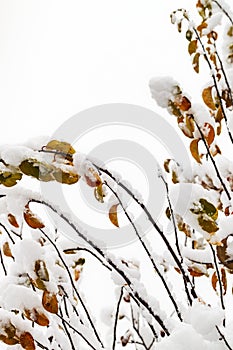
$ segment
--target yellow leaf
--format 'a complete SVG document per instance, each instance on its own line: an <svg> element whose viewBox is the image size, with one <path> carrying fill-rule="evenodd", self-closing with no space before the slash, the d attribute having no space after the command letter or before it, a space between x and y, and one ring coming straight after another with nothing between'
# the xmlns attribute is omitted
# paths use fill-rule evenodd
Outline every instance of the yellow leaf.
<svg viewBox="0 0 233 350"><path fill-rule="evenodd" d="M212 110L216 110L216 106L214 102L212 94L212 90L213 86L210 86L208 87L204 89L203 89L202 93L202 97L205 104Z"/></svg>
<svg viewBox="0 0 233 350"><path fill-rule="evenodd" d="M200 155L199 154L198 145L199 139L193 139L195 140L191 141L190 146L190 150L193 157L198 163L201 163Z"/></svg>
<svg viewBox="0 0 233 350"><path fill-rule="evenodd" d="M56 314L58 311L58 303L56 295L45 290L43 293L42 302L42 304L46 311Z"/></svg>
<svg viewBox="0 0 233 350"><path fill-rule="evenodd" d="M118 220L117 212L117 208L119 204L114 204L116 205L112 205L109 211L109 218L113 225L114 225L118 227L119 227Z"/></svg>
<svg viewBox="0 0 233 350"><path fill-rule="evenodd" d="M74 154L75 152L74 148L72 147L70 143L65 142L56 140L51 140L45 147L47 148L45 149L49 149L53 150L67 154Z"/></svg>

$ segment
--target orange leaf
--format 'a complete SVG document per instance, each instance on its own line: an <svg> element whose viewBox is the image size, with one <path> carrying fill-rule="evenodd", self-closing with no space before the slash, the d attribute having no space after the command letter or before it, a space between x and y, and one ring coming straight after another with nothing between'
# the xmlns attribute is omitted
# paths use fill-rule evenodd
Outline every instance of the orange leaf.
<svg viewBox="0 0 233 350"><path fill-rule="evenodd" d="M14 215L10 213L8 215L8 220L10 224L16 228L19 228L19 225Z"/></svg>
<svg viewBox="0 0 233 350"><path fill-rule="evenodd" d="M188 267L188 270L191 276L194 277L200 277L206 274L200 270L196 267Z"/></svg>
<svg viewBox="0 0 233 350"><path fill-rule="evenodd" d="M113 224L118 227L119 227L117 213L117 208L119 204L114 204L116 205L112 205L109 211L109 218L112 223Z"/></svg>
<svg viewBox="0 0 233 350"><path fill-rule="evenodd" d="M190 150L193 157L198 163L201 163L201 161L198 149L198 145L199 139L193 139L195 140L191 141L190 146Z"/></svg>
<svg viewBox="0 0 233 350"><path fill-rule="evenodd" d="M20 343L23 348L27 350L35 350L35 346L33 337L32 336L29 332L25 332L20 335Z"/></svg>
<svg viewBox="0 0 233 350"><path fill-rule="evenodd" d="M211 124L207 123L205 123L204 126L205 131L203 132L204 134L204 136L208 144L208 146L210 146L214 140L215 136L215 132L213 126ZM208 132L206 132L206 129L208 129Z"/></svg>
<svg viewBox="0 0 233 350"><path fill-rule="evenodd" d="M202 93L202 97L205 104L212 110L216 110L216 108L212 95L212 90L213 86L210 86L208 87L204 89L203 89Z"/></svg>
<svg viewBox="0 0 233 350"><path fill-rule="evenodd" d="M8 242L5 242L3 245L3 252L5 256L9 257L13 257L12 254L10 247Z"/></svg>
<svg viewBox="0 0 233 350"><path fill-rule="evenodd" d="M58 311L58 303L56 295L45 290L43 293L42 302L42 304L46 311L56 314Z"/></svg>
<svg viewBox="0 0 233 350"><path fill-rule="evenodd" d="M49 320L45 314L39 312L35 309L29 310L30 309L25 309L24 312L25 316L30 320L37 323L38 325L43 326L48 326L49 324Z"/></svg>
<svg viewBox="0 0 233 350"><path fill-rule="evenodd" d="M212 276L211 281L213 289L217 292L217 284L218 280L217 276L216 271L215 271Z"/></svg>
<svg viewBox="0 0 233 350"><path fill-rule="evenodd" d="M75 276L74 277L75 281L78 281L80 277L80 271L76 269L75 268L74 274Z"/></svg>
<svg viewBox="0 0 233 350"><path fill-rule="evenodd" d="M187 97L183 96L182 97L180 104L179 103L180 110L185 111L189 110L191 106L191 102L190 101Z"/></svg>
<svg viewBox="0 0 233 350"><path fill-rule="evenodd" d="M31 228L36 229L42 228L46 226L40 221L40 220L30 209L28 203L25 207L24 212L24 218L26 222Z"/></svg>

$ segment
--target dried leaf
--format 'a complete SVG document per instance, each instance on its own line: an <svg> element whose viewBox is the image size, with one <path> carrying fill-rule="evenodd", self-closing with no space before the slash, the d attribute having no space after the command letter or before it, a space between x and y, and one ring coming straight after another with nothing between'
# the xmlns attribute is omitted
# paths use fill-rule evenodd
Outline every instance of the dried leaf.
<svg viewBox="0 0 233 350"><path fill-rule="evenodd" d="M213 86L210 86L208 87L204 89L203 89L202 93L202 97L205 104L212 110L216 110L216 106L214 100L213 101L212 90Z"/></svg>
<svg viewBox="0 0 233 350"><path fill-rule="evenodd" d="M194 277L200 277L205 275L205 273L197 268L196 266L191 266L193 267L188 267L188 270L191 276Z"/></svg>
<svg viewBox="0 0 233 350"><path fill-rule="evenodd" d="M208 215L200 215L198 218L198 222L202 229L212 235L217 231L219 230L219 229L216 223L212 218L207 216Z"/></svg>
<svg viewBox="0 0 233 350"><path fill-rule="evenodd" d="M46 264L43 260L36 260L35 265L35 266L34 270L36 274L42 281L47 281L48 283L49 279L49 274L47 269Z"/></svg>
<svg viewBox="0 0 233 350"><path fill-rule="evenodd" d="M224 117L221 106L217 109L217 111L215 115L215 121L219 123L221 122Z"/></svg>
<svg viewBox="0 0 233 350"><path fill-rule="evenodd" d="M80 177L79 175L75 173L62 171L61 169L58 169L53 172L53 176L56 181L60 183L67 184L69 185L77 183L79 181Z"/></svg>
<svg viewBox="0 0 233 350"><path fill-rule="evenodd" d="M34 229L44 228L45 226L40 220L30 209L28 203L25 207L24 212L24 219L29 226Z"/></svg>
<svg viewBox="0 0 233 350"><path fill-rule="evenodd" d="M179 104L179 107L181 111L188 111L191 107L191 103L189 99L187 97L183 96L182 97L182 98Z"/></svg>
<svg viewBox="0 0 233 350"><path fill-rule="evenodd" d="M11 187L16 185L19 180L21 180L22 176L22 174L20 173L15 173L7 171L8 172L1 172L0 175L0 184L4 185L6 187Z"/></svg>
<svg viewBox="0 0 233 350"><path fill-rule="evenodd" d="M19 225L14 215L10 213L8 215L8 220L10 224L16 228L19 228Z"/></svg>
<svg viewBox="0 0 233 350"><path fill-rule="evenodd" d="M74 278L76 282L79 280L80 276L80 270L76 269L74 271Z"/></svg>
<svg viewBox="0 0 233 350"><path fill-rule="evenodd" d="M19 342L18 338L12 337L14 338L10 338L2 334L0 334L0 341L1 341L8 345L14 345L19 343Z"/></svg>
<svg viewBox="0 0 233 350"><path fill-rule="evenodd" d="M91 187L97 187L103 184L102 183L102 182L100 177L96 170L92 169L94 168L89 168L88 170L89 174L85 174L84 177L86 181L87 184Z"/></svg>
<svg viewBox="0 0 233 350"><path fill-rule="evenodd" d="M58 311L58 303L57 298L55 294L51 293L48 291L44 291L43 293L42 300L42 304L46 311L56 314Z"/></svg>
<svg viewBox="0 0 233 350"><path fill-rule="evenodd" d="M195 140L191 141L190 146L190 150L193 157L197 162L201 164L201 161L199 153L198 146L199 139L193 139Z"/></svg>
<svg viewBox="0 0 233 350"><path fill-rule="evenodd" d="M44 147L47 149L53 150L67 154L73 154L75 153L75 149L70 145L72 144L65 142L56 140L52 140Z"/></svg>
<svg viewBox="0 0 233 350"><path fill-rule="evenodd" d="M224 268L222 268L221 271L221 280L223 288L223 293L225 296L227 289L227 281L226 272Z"/></svg>
<svg viewBox="0 0 233 350"><path fill-rule="evenodd" d="M233 271L233 257L229 257L229 255L227 253L227 241L229 236L227 237L221 241L222 244L217 246L216 251L217 249L217 255L220 262L230 270Z"/></svg>
<svg viewBox="0 0 233 350"><path fill-rule="evenodd" d="M33 350L37 349L35 347L34 340L32 336L29 332L25 332L20 335L20 343L22 347L26 350Z"/></svg>
<svg viewBox="0 0 233 350"><path fill-rule="evenodd" d="M99 201L100 203L104 203L104 199L105 195L103 189L103 187L102 182L99 186L95 187L94 191L94 195L98 202Z"/></svg>
<svg viewBox="0 0 233 350"><path fill-rule="evenodd" d="M112 205L109 211L109 218L113 225L117 226L118 227L119 227L118 220L117 212L117 208L119 204L116 204Z"/></svg>
<svg viewBox="0 0 233 350"><path fill-rule="evenodd" d="M3 252L5 256L13 258L13 256L8 242L6 241L3 245Z"/></svg>
<svg viewBox="0 0 233 350"><path fill-rule="evenodd" d="M196 52L198 44L197 40L194 40L190 41L190 42L188 46L188 51L190 55L191 55Z"/></svg>
<svg viewBox="0 0 233 350"><path fill-rule="evenodd" d="M216 293L217 291L217 285L218 279L216 271L214 271L214 272L211 279L212 286L215 291Z"/></svg>
<svg viewBox="0 0 233 350"><path fill-rule="evenodd" d="M192 63L193 64L193 68L197 74L198 72L199 74L199 63L200 53L196 53L194 56Z"/></svg>
<svg viewBox="0 0 233 350"><path fill-rule="evenodd" d="M34 308L34 309L31 310L27 309L24 310L25 317L41 326L48 326L49 324L49 320L47 316L41 312L40 312Z"/></svg>

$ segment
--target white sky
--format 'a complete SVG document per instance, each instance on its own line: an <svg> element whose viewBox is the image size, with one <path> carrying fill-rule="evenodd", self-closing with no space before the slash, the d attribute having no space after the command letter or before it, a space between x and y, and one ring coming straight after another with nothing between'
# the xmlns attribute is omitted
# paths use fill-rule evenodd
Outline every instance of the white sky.
<svg viewBox="0 0 233 350"><path fill-rule="evenodd" d="M148 80L155 75L171 75L181 81L187 79L187 74L192 80L199 79L193 73L186 49L186 41L170 23L169 14L175 9L187 5L187 1L182 0L162 1L149 0L145 1L131 0L87 0L83 1L45 0L0 0L0 87L1 143L23 141L28 137L52 133L60 124L73 115L86 108L105 103L118 102L126 102L156 109L148 88ZM190 7L195 6L195 1L191 1Z"/></svg>

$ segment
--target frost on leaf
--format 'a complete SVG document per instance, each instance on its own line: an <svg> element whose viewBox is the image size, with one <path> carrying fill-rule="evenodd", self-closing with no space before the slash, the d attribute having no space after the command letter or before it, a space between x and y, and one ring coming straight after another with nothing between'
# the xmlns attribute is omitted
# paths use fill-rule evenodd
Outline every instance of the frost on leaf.
<svg viewBox="0 0 233 350"><path fill-rule="evenodd" d="M41 326L45 327L49 325L49 320L47 316L43 313L34 308L30 310L29 309L25 309L24 312L25 317L30 320L36 323Z"/></svg>

